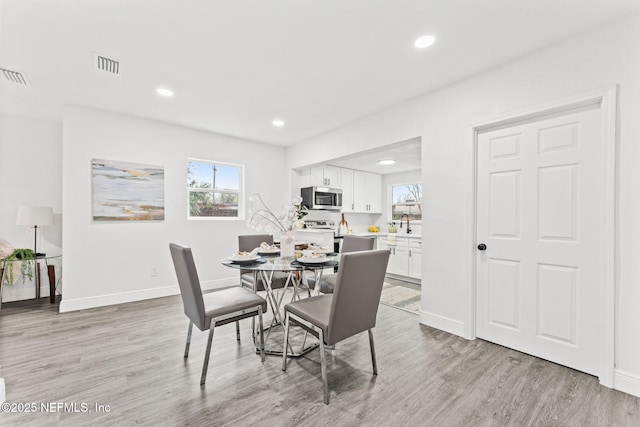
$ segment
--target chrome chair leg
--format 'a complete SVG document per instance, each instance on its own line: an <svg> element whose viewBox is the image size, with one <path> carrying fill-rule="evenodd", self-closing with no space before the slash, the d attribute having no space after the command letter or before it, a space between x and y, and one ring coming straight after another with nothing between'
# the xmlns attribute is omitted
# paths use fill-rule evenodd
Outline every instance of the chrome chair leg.
<svg viewBox="0 0 640 427"><path fill-rule="evenodd" d="M286 372L287 364L287 351L289 334L290 322L290 318L289 314L285 311L285 321L284 340L283 355L282 370Z"/></svg>
<svg viewBox="0 0 640 427"><path fill-rule="evenodd" d="M259 306L258 309L259 324L260 330L260 342L261 362L264 363L265 361L265 348L264 344L263 325L263 321L262 306ZM255 316L254 318L254 322L255 320Z"/></svg>
<svg viewBox="0 0 640 427"><path fill-rule="evenodd" d="M252 317L251 322L252 337L254 345L256 345L256 326L255 317Z"/></svg>
<svg viewBox="0 0 640 427"><path fill-rule="evenodd" d="M234 322L236 323L236 335L237 341L240 341L240 332L239 321Z"/></svg>
<svg viewBox="0 0 640 427"><path fill-rule="evenodd" d="M215 322L216 321L212 320L210 326L210 330L206 350L201 379L200 384L201 386L205 384L208 366L209 359L214 331L215 327Z"/></svg>
<svg viewBox="0 0 640 427"><path fill-rule="evenodd" d="M193 322L191 321L189 321L188 333L186 343L185 349L184 358L188 358L189 351L192 334L193 326Z"/></svg>
<svg viewBox="0 0 640 427"><path fill-rule="evenodd" d="M323 332L321 328L319 328L319 342L321 365L321 373L323 385L324 403L328 405L329 403L329 394L327 378L327 374L325 352Z"/></svg>
<svg viewBox="0 0 640 427"><path fill-rule="evenodd" d="M377 370L377 366L375 352L373 334L371 329L369 329L368 332L370 345L372 362L373 366L373 370L374 376L378 374Z"/></svg>

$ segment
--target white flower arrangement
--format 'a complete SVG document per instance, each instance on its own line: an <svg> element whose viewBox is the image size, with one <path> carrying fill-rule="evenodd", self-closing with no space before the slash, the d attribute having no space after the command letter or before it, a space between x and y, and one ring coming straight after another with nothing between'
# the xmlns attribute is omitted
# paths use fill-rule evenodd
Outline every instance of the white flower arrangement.
<svg viewBox="0 0 640 427"><path fill-rule="evenodd" d="M282 212L279 216L275 214L267 207L259 194L255 193L249 197L250 207L248 211L249 219L246 221L248 226L259 231L263 229L272 232L276 230L284 233L302 228L304 224L303 218L308 212L306 207L302 205L302 197L297 197L293 198L290 204L283 206ZM257 210L253 207L257 204Z"/></svg>

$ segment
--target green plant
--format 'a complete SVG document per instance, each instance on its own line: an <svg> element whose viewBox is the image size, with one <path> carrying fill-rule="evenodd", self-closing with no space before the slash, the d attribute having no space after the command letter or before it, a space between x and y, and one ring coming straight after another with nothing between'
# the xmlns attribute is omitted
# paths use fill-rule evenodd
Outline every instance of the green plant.
<svg viewBox="0 0 640 427"><path fill-rule="evenodd" d="M33 250L24 248L14 249L12 254L4 258L0 259L0 265L4 270L4 279L8 284L13 284L15 280L14 271L14 262L21 262L20 273L24 282L26 277L29 281L33 279L33 268L35 256Z"/></svg>

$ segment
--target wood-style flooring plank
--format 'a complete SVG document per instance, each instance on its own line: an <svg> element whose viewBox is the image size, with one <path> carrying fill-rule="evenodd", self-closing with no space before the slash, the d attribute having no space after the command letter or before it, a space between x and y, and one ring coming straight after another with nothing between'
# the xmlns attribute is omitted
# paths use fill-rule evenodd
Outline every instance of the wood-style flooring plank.
<svg viewBox="0 0 640 427"><path fill-rule="evenodd" d="M238 344L232 324L215 330L206 387L199 386L207 334L195 329L189 359L182 358L188 323L179 296L61 314L56 313L55 306L41 302L4 304L0 313L0 376L5 379L8 402L62 402L89 405L90 413L74 412L0 413L0 426L259 426L491 426L640 426L640 399L601 386L595 377L480 340L469 341L419 324L416 315L381 304L374 333L379 375L373 376L367 334L362 334L344 341L327 354L331 405L323 404L318 350L298 359L290 359L287 372L281 370L281 357L268 356L263 365L252 345L250 321L241 322L242 341ZM110 405L110 412L95 412L95 404Z"/></svg>

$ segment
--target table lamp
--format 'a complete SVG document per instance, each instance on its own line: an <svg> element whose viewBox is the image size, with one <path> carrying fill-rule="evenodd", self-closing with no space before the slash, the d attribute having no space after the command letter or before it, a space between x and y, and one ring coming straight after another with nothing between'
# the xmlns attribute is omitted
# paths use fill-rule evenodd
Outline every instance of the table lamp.
<svg viewBox="0 0 640 427"><path fill-rule="evenodd" d="M34 228L34 256L37 256L37 229L46 226L55 225L55 219L52 207L21 206L18 211L16 225L23 226L29 226Z"/></svg>

